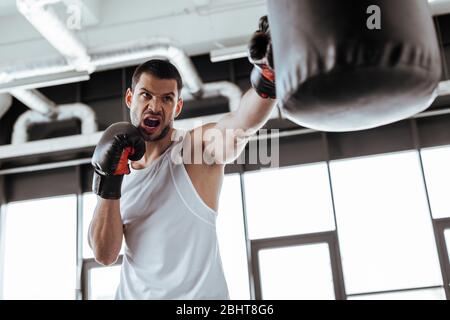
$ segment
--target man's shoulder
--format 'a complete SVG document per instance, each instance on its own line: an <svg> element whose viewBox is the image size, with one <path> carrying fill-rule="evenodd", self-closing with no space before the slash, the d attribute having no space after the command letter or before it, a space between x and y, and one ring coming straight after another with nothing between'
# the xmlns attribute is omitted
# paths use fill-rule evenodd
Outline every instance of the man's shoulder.
<svg viewBox="0 0 450 320"><path fill-rule="evenodd" d="M204 145L205 135L209 134L212 130L213 132L216 127L217 122L211 122L204 124L185 131L185 133L188 137L190 141L192 146L197 145Z"/></svg>
<svg viewBox="0 0 450 320"><path fill-rule="evenodd" d="M193 165L198 167L203 166L209 169L222 167L225 164L219 163L215 163L211 157L211 155L208 151L209 148L205 143L206 140L211 140L206 137L214 134L217 122L210 122L186 131L186 136L183 145L183 150L189 149L189 161L184 165Z"/></svg>
<svg viewBox="0 0 450 320"><path fill-rule="evenodd" d="M203 136L203 135L205 132L206 131L216 128L217 122L210 122L196 127L192 129L188 130L189 135L200 134Z"/></svg>

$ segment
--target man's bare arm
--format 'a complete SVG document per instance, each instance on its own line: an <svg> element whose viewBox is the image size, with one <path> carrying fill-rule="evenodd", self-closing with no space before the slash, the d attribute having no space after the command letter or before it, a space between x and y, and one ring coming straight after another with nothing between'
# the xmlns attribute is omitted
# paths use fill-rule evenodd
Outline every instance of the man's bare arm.
<svg viewBox="0 0 450 320"><path fill-rule="evenodd" d="M268 120L277 101L273 99L264 99L259 96L254 89L251 89L246 92L242 98L238 109L228 114L217 123L216 127L223 130L230 129L241 129L238 131L245 131L248 136L255 134Z"/></svg>
<svg viewBox="0 0 450 320"><path fill-rule="evenodd" d="M259 22L259 28L254 34L249 43L249 60L254 66L250 76L250 80L252 87L242 98L238 110L234 111L227 115L216 124L211 124L204 126L203 143L205 147L206 154L219 163L227 163L233 161L241 152L245 146L250 136L254 134L266 123L270 116L276 103L276 97L275 74L270 33L267 16L263 16ZM212 128L216 129L216 133L213 132ZM222 132L222 138L218 132Z"/></svg>
<svg viewBox="0 0 450 320"><path fill-rule="evenodd" d="M206 152L210 158L214 159L215 163L222 164L231 162L237 158L247 143L249 137L256 133L268 120L276 104L276 100L270 99L263 99L256 93L254 89L249 89L242 98L238 109L226 115L216 123L208 124L202 127L203 144Z"/></svg>
<svg viewBox="0 0 450 320"><path fill-rule="evenodd" d="M122 183L124 175L130 173L130 169L127 160L138 161L145 153L146 148L145 143L138 129L130 123L126 122L119 122L111 125L105 130L96 147L91 162L94 168L94 172L92 188L93 192L98 195L97 200L97 205L89 230L88 240L97 261L102 264L109 265L116 261L121 248L123 233L123 226L120 213L120 203Z"/></svg>
<svg viewBox="0 0 450 320"><path fill-rule="evenodd" d="M96 261L104 265L110 265L116 262L122 245L123 233L123 224L120 213L120 200L108 200L98 197L97 198L98 200L94 215L89 227L89 231L88 238L89 244L93 250Z"/></svg>

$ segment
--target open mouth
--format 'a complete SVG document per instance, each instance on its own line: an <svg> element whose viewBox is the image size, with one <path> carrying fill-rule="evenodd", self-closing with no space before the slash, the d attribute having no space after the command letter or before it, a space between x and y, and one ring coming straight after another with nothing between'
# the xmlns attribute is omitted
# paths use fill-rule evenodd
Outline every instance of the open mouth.
<svg viewBox="0 0 450 320"><path fill-rule="evenodd" d="M161 121L159 119L155 118L147 118L143 120L144 127L146 130L151 132L156 130L159 126L161 123Z"/></svg>

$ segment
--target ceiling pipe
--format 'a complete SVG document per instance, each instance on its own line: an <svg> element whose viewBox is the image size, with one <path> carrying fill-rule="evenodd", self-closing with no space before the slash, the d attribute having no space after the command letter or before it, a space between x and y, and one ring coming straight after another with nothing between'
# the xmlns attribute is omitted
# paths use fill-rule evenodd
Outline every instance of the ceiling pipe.
<svg viewBox="0 0 450 320"><path fill-rule="evenodd" d="M240 88L235 84L231 82L225 81L220 81L216 82L205 83L203 86L203 94L202 99L217 97L221 96L227 98L229 105L229 111L234 111L238 109L242 95L243 94ZM182 99L187 101L196 99L197 98L188 92L183 91L181 95Z"/></svg>
<svg viewBox="0 0 450 320"><path fill-rule="evenodd" d="M104 69L108 67L122 64L125 61L137 61L141 62L153 58L163 58L168 60L176 66L182 77L187 90L196 97L200 97L203 92L203 83L189 56L182 50L170 44L158 40L158 42L136 47L127 48L101 53L95 53L91 55L94 66L99 70Z"/></svg>
<svg viewBox="0 0 450 320"><path fill-rule="evenodd" d="M17 6L20 11L52 45L68 59L70 63L66 61L52 61L37 63L32 62L30 65L20 65L5 69L0 71L0 82L11 82L11 87L15 87L14 80L26 78L33 76L42 76L76 70L77 66L85 71L86 67L92 73L95 69L99 67L89 56L85 47L75 36L59 19L49 5L62 1L60 0L16 0ZM430 0L430 9L433 14L442 14L450 11L450 1L446 0ZM191 84L186 80L190 87L194 88L192 92L195 94L195 83ZM104 61L96 61L104 67ZM129 58L123 56L122 63ZM243 52L244 56L247 53ZM115 56L115 53L110 54ZM148 58L152 57L149 54ZM127 49L121 51L127 51Z"/></svg>
<svg viewBox="0 0 450 320"><path fill-rule="evenodd" d="M450 95L450 80L445 80L447 81L441 81L438 86L438 91L437 89L438 96L445 96Z"/></svg>
<svg viewBox="0 0 450 320"><path fill-rule="evenodd" d="M58 17L54 10L47 4L56 2L54 1L20 0L16 0L16 4L19 11L33 26L50 44L68 60L69 64L73 65L77 71L89 70L91 73L94 69L90 62L90 57L87 53L87 50L83 43L72 33Z"/></svg>
<svg viewBox="0 0 450 320"><path fill-rule="evenodd" d="M18 70L3 70L1 78L5 81L31 76L43 75L44 74L70 71L70 68L80 71L86 70L90 73L99 69L104 69L109 66L122 63L128 60L144 60L153 57L158 57L165 58L172 62L179 70L186 84L187 89L195 96L200 96L202 92L202 82L189 57L180 49L166 43L152 43L146 46L132 48L128 48L107 52L88 55L86 47L75 36L59 19L56 14L48 4L56 1L17 0L16 3L19 10L27 19L42 35L56 49L67 59L67 62L58 60L39 66L28 68L28 73L21 68Z"/></svg>
<svg viewBox="0 0 450 320"><path fill-rule="evenodd" d="M229 111L236 111L239 107L241 98L243 93L239 87L233 83L225 81L219 81L217 82L205 83L203 86L203 94L202 99L212 98L221 96L226 98L228 101ZM221 118L227 113L221 113L212 115L183 119L179 120L175 120L174 126L179 129L191 129L197 126L207 123L212 122L216 122ZM187 101L197 99L189 93L182 92L182 98Z"/></svg>
<svg viewBox="0 0 450 320"><path fill-rule="evenodd" d="M0 94L0 118L8 111L12 104L12 96L8 94Z"/></svg>
<svg viewBox="0 0 450 320"><path fill-rule="evenodd" d="M56 104L50 100L37 90L33 89L34 90L15 89L10 91L11 94L25 105L31 109L34 110L43 115L43 117L48 118L53 117L56 112Z"/></svg>
<svg viewBox="0 0 450 320"><path fill-rule="evenodd" d="M439 15L446 14L450 12L450 1L448 0L429 0L429 2L431 14L436 16Z"/></svg>
<svg viewBox="0 0 450 320"><path fill-rule="evenodd" d="M88 54L87 49L84 45L60 20L57 15L48 4L59 2L59 0L16 0L17 7L20 12L42 35L49 43L65 57L66 61L59 59L25 67L21 66L12 69L0 71L0 81L7 82L12 82L17 79L21 79L25 77L38 76L70 71L87 71L91 73L97 70L101 70L128 61L142 61L156 57L167 59L177 67L190 93L197 97L201 96L203 84L189 57L180 49L168 43L158 42L153 41L147 45L121 49L107 52Z"/></svg>
<svg viewBox="0 0 450 320"><path fill-rule="evenodd" d="M49 123L53 121L61 121L76 118L80 120L81 124L81 134L85 135L94 133L98 131L95 112L87 105L80 103L71 104L61 105L55 108L55 118L53 119L35 110L29 110L19 116L15 123L13 128L11 144L15 145L27 142L29 141L28 130L32 125L39 124Z"/></svg>
<svg viewBox="0 0 450 320"><path fill-rule="evenodd" d="M177 67L182 77L187 90L195 96L199 98L202 94L203 83L195 67L189 57L180 49L172 45L165 43L152 43L147 45L93 54L91 62L96 70L106 70L121 66L128 61L132 61L137 64L152 58L160 58L167 59ZM0 70L0 83L6 83L10 84L11 88L14 88L14 81L33 77L57 74L70 71L74 71L74 67L70 65L63 59L55 59L47 61L41 61L18 66L11 67Z"/></svg>

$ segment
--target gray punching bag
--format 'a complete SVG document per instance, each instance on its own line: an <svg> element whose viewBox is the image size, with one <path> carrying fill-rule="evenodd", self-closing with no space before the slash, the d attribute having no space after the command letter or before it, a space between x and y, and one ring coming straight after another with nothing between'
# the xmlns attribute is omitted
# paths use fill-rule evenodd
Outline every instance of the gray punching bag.
<svg viewBox="0 0 450 320"><path fill-rule="evenodd" d="M323 131L354 131L372 128L404 119L424 110L434 101L441 74L441 61L437 38L427 0L268 0L269 20L274 56L277 95L285 115L299 125Z"/></svg>

